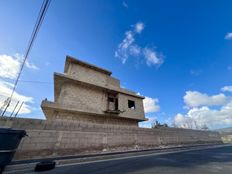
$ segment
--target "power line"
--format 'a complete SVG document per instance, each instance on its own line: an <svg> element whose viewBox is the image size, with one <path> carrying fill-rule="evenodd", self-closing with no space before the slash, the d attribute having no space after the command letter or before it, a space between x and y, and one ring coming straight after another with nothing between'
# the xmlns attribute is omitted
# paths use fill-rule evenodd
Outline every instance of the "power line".
<svg viewBox="0 0 232 174"><path fill-rule="evenodd" d="M32 35L30 39L29 44L26 50L26 53L24 57L23 61L21 65L20 70L17 77L11 94L10 99L11 100L15 91L16 87L22 72L24 66L29 54L32 47L34 41L40 28L42 23L47 10L51 1L52 0L44 0L40 10L40 12L35 25Z"/></svg>
<svg viewBox="0 0 232 174"><path fill-rule="evenodd" d="M44 81L40 81L26 80L19 80L20 84L21 82L24 83L33 83L46 84L53 84L53 82Z"/></svg>
<svg viewBox="0 0 232 174"><path fill-rule="evenodd" d="M38 17L34 28L30 39L29 42L28 46L26 50L24 58L22 63L18 74L13 87L10 97L9 101L4 111L3 112L2 116L3 116L9 106L11 101L17 85L22 72L22 71L27 59L30 52L35 39L41 26L45 15L50 4L51 0L44 0L40 9L39 15Z"/></svg>

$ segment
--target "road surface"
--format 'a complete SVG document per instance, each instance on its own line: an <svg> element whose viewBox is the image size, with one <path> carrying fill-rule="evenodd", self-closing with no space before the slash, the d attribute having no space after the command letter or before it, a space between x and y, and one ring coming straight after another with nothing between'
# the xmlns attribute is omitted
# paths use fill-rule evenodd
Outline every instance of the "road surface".
<svg viewBox="0 0 232 174"><path fill-rule="evenodd" d="M149 155L140 157L136 157L125 159L118 159L108 160L100 162L94 162L82 164L77 164L72 166L68 166L58 167L53 170L45 172L39 172L42 174L120 174L183 174L232 174L232 146L225 146L227 147L213 148L214 149L197 150L185 152L180 152L168 154L155 155Z"/></svg>

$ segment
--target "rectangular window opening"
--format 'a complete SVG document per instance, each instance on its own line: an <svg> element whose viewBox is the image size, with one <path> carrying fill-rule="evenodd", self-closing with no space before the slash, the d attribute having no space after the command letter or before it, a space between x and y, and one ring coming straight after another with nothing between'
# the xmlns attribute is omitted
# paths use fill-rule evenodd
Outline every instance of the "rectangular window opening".
<svg viewBox="0 0 232 174"><path fill-rule="evenodd" d="M108 94L108 110L115 111L119 110L118 109L118 101L117 94Z"/></svg>
<svg viewBox="0 0 232 174"><path fill-rule="evenodd" d="M108 97L108 101L110 102L114 102L114 98L112 97Z"/></svg>
<svg viewBox="0 0 232 174"><path fill-rule="evenodd" d="M128 108L134 110L135 108L135 101L129 100L128 101Z"/></svg>

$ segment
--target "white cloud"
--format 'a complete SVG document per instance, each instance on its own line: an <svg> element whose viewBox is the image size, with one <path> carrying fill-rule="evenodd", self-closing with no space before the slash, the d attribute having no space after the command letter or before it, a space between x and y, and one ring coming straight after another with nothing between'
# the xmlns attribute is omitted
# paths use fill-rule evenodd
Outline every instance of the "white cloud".
<svg viewBox="0 0 232 174"><path fill-rule="evenodd" d="M221 93L219 94L210 96L206 94L198 92L199 91L186 91L186 95L184 96L184 100L185 104L189 107L209 106L219 106L223 105L227 103L229 99L230 98Z"/></svg>
<svg viewBox="0 0 232 174"><path fill-rule="evenodd" d="M145 100L144 98L143 102L145 114L152 113L160 111L159 100L157 98L153 98L145 96ZM155 120L157 120L157 117L153 115L154 116L149 115L145 117L149 120L147 121L142 122L138 125L141 127L146 128L151 128L154 123L155 123ZM136 93L139 95L140 95L140 93Z"/></svg>
<svg viewBox="0 0 232 174"><path fill-rule="evenodd" d="M18 73L20 66L20 60L19 58L6 55L0 55L0 77L12 79L15 79Z"/></svg>
<svg viewBox="0 0 232 174"><path fill-rule="evenodd" d="M198 108L193 108L189 110L187 114L183 115L179 113L179 114L176 115L174 119L174 123L179 127L188 128L194 128L198 129L205 125L212 129L214 128L218 128L222 126L231 126L232 124L232 102L231 102L223 106L219 109L209 109L211 108L205 106Z"/></svg>
<svg viewBox="0 0 232 174"><path fill-rule="evenodd" d="M135 45L131 45L129 49L130 55L135 56L139 56L141 53L141 48L137 45L133 44Z"/></svg>
<svg viewBox="0 0 232 174"><path fill-rule="evenodd" d="M137 33L141 33L143 30L145 26L144 25L142 22L138 22L137 24L136 22L135 29L136 34Z"/></svg>
<svg viewBox="0 0 232 174"><path fill-rule="evenodd" d="M232 92L232 86L223 86L225 87L221 88L221 91L226 92Z"/></svg>
<svg viewBox="0 0 232 174"><path fill-rule="evenodd" d="M174 122L175 126L183 128L192 128L192 122L191 120L191 125L189 125L191 119L190 118L179 113L174 117Z"/></svg>
<svg viewBox="0 0 232 174"><path fill-rule="evenodd" d="M27 60L26 59L25 65L28 69L37 70L39 70L39 68L35 65ZM24 58L25 57L21 54L17 53L16 52L15 57L19 60L20 64L21 64Z"/></svg>
<svg viewBox="0 0 232 174"><path fill-rule="evenodd" d="M206 125L210 128L213 129L228 126L232 126L232 100L231 96L227 96L221 93L214 95L211 96L207 94L201 93L197 91L187 91L185 96L184 97L184 101L187 106L188 106L188 110L186 114L183 114L179 113L175 116L173 121L176 126L186 128L200 129ZM231 86L226 86L221 89L223 91L229 91ZM218 107L212 107L214 106L220 106Z"/></svg>
<svg viewBox="0 0 232 174"><path fill-rule="evenodd" d="M153 50L148 48L144 48L143 50L144 56L146 60L147 65L161 65L163 63L163 59L162 56L157 55L157 53Z"/></svg>
<svg viewBox="0 0 232 174"><path fill-rule="evenodd" d="M121 43L119 44L118 49L115 53L115 57L116 57L120 58L123 64L126 62L130 54L130 52L129 51L131 46L135 39L134 38L134 33L132 31L128 31L125 33L125 37Z"/></svg>
<svg viewBox="0 0 232 174"><path fill-rule="evenodd" d="M132 26L133 28L125 33L125 37L122 42L118 45L118 49L115 52L115 57L121 59L122 63L125 64L128 58L131 57L139 57L144 58L148 66L153 65L161 65L163 62L163 56L158 54L155 50L151 48L145 47L144 48L138 45L135 41L135 36L139 34L141 34L145 27L145 25L141 22L139 22Z"/></svg>
<svg viewBox="0 0 232 174"><path fill-rule="evenodd" d="M160 106L158 104L159 100L156 98L145 97L145 99L143 101L145 113L158 112L160 110Z"/></svg>
<svg viewBox="0 0 232 174"><path fill-rule="evenodd" d="M22 62L23 60L23 56L19 54L16 54L13 56L2 54L4 55L0 55L0 77L4 79L5 80L0 80L0 107L2 107L4 103L4 102L11 94L13 86L13 84L6 81L6 79L16 79L17 76ZM33 103L33 98L15 92L9 107L7 109L8 115L11 111L12 112L18 101L23 102L25 102L24 103L19 113L20 114L24 114L29 113L32 111L32 107L29 106L28 103ZM34 70L38 70L39 68L33 64L27 61L26 60L25 67ZM20 105L16 106L19 107Z"/></svg>
<svg viewBox="0 0 232 174"><path fill-rule="evenodd" d="M25 64L27 68L35 70L39 70L39 68L35 65L34 64L27 61L26 60Z"/></svg>
<svg viewBox="0 0 232 174"><path fill-rule="evenodd" d="M225 39L228 40L232 40L232 32L230 32L226 34Z"/></svg>
<svg viewBox="0 0 232 174"><path fill-rule="evenodd" d="M3 54L4 55L0 55L0 77L10 79L15 79L17 77L21 64L22 60L22 56L20 54L16 54L13 56L11 56ZM38 70L38 67L31 63L27 62L26 63L26 67L30 69Z"/></svg>
<svg viewBox="0 0 232 174"><path fill-rule="evenodd" d="M30 113L32 109L28 104L29 103L33 103L33 98L31 97L25 96L16 92L15 92L12 99L11 103L7 110L8 112L12 112L18 100L19 100L21 105L21 102L25 102L24 103L19 113L20 114L25 114ZM4 102L11 94L13 86L13 84L4 81L0 81L0 107L2 107L4 103ZM19 104L18 107L19 109Z"/></svg>
<svg viewBox="0 0 232 174"><path fill-rule="evenodd" d="M139 127L146 128L152 128L152 126L155 122L157 119L157 117L155 116L147 116L149 117L145 117L149 120L147 121L141 122L139 123Z"/></svg>

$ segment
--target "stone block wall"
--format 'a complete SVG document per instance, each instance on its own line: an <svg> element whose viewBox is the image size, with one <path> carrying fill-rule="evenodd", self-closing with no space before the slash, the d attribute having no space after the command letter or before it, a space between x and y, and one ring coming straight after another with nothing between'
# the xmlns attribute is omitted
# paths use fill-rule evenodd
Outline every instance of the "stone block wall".
<svg viewBox="0 0 232 174"><path fill-rule="evenodd" d="M224 133L220 133L223 143L227 143L232 144L232 132L228 132Z"/></svg>
<svg viewBox="0 0 232 174"><path fill-rule="evenodd" d="M119 151L152 148L163 145L176 145L199 144L221 143L220 135L217 132L192 130L173 128L150 129L134 127L126 127L115 125L91 123L83 123L73 120L44 120L32 119L18 118L0 117L0 127L9 127L17 129L24 129L27 131L28 137L23 138L16 153L14 158L15 160L24 159L31 159L49 157L54 157L66 155L76 155L107 151Z"/></svg>
<svg viewBox="0 0 232 174"><path fill-rule="evenodd" d="M56 102L63 106L69 108L75 108L76 110L86 112L100 114L104 115L106 110L107 110L108 94L107 92L99 89L92 88L88 88L84 86L67 83L68 84L63 84L60 94ZM118 93L118 109L123 112L117 115L125 118L142 119L146 118L145 117L144 112L143 102L141 98L136 97L128 95L122 93ZM128 100L131 100L135 102L135 108L136 109L132 110L128 107Z"/></svg>
<svg viewBox="0 0 232 174"><path fill-rule="evenodd" d="M121 93L119 93L118 96L119 106L119 110L124 111L119 115L126 118L143 119L145 118L144 111L143 100L140 99L135 97L126 95ZM128 108L128 100L131 100L135 102L135 109L132 109Z"/></svg>
<svg viewBox="0 0 232 174"><path fill-rule="evenodd" d="M83 65L74 64L70 64L68 69L67 74L74 78L78 79L78 80L93 84L99 85L100 86L116 88L120 88L120 82L118 79L114 78L109 75L102 73L87 67L81 66Z"/></svg>
<svg viewBox="0 0 232 174"><path fill-rule="evenodd" d="M107 93L103 92L105 91L89 88L87 88L83 86L80 86L68 83L68 84L63 85L61 91L58 101L58 103L64 106L74 108L77 110L82 111L87 111L91 113L102 114L104 114L104 111L107 110Z"/></svg>
<svg viewBox="0 0 232 174"><path fill-rule="evenodd" d="M115 117L107 115L90 115L78 113L74 113L58 112L57 114L53 116L51 120L61 121L62 123L63 119L65 121L71 121L76 123L74 124L90 125L94 124L92 125L99 127L99 126L106 127L115 127L121 129L122 127L122 129L126 127L128 128L131 127L138 127L138 123L137 120L129 119L115 116Z"/></svg>

